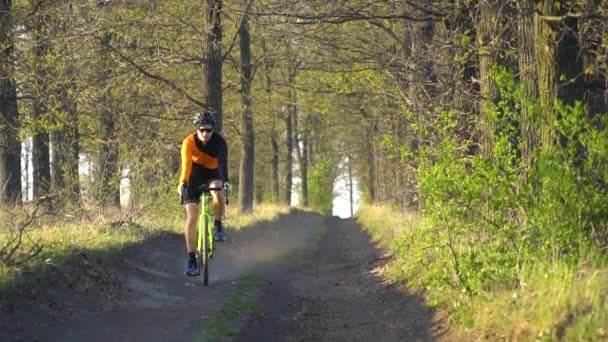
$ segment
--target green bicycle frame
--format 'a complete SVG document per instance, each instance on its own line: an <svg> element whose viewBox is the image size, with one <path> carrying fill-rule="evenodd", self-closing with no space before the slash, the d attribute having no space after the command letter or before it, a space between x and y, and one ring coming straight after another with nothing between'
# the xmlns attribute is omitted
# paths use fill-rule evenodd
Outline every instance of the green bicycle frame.
<svg viewBox="0 0 608 342"><path fill-rule="evenodd" d="M207 287L209 279L209 262L213 255L215 241L213 223L213 216L211 210L211 195L210 191L220 191L224 188L212 188L204 185L201 197L201 201L199 218L198 223L197 252L199 260L199 270L201 267L204 278L202 283Z"/></svg>
<svg viewBox="0 0 608 342"><path fill-rule="evenodd" d="M214 234L212 222L212 216L210 208L210 194L207 192L203 192L201 196L201 205L198 223L198 229L197 248L199 259L199 267L202 268L204 286L207 286L209 281L209 260L213 257L214 243Z"/></svg>

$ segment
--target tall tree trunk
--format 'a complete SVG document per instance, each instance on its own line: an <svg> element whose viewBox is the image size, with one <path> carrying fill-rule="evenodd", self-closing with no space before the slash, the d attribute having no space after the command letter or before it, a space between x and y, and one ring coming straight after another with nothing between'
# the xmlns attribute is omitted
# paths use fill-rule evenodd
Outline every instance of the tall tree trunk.
<svg viewBox="0 0 608 342"><path fill-rule="evenodd" d="M368 136L366 140L368 141L366 143L368 146L366 150L367 156L368 180L368 187L370 204L374 204L377 200L376 177L376 162L375 149L373 141L373 136Z"/></svg>
<svg viewBox="0 0 608 342"><path fill-rule="evenodd" d="M558 72L558 65L557 44L551 36L556 33L549 23L539 17L539 15L535 15L535 34L536 58L538 74L539 99L542 107L542 112L540 118L540 135L541 145L544 150L552 148L553 142L552 133L549 122L554 119L554 102L557 98ZM538 10L544 10L541 14L548 15L555 13L553 1L547 0L537 3Z"/></svg>
<svg viewBox="0 0 608 342"><path fill-rule="evenodd" d="M34 132L32 142L33 191L34 199L44 196L49 190L51 181L49 139L48 127L43 122L49 118L48 107L46 103L48 95L47 78L48 76L46 64L47 55L50 48L48 33L48 28L46 24L48 17L45 13L40 2L35 2L33 5L35 14L37 13L33 30L35 63L34 93L37 97L33 100L32 113L34 124Z"/></svg>
<svg viewBox="0 0 608 342"><path fill-rule="evenodd" d="M51 178L50 165L49 140L49 133L47 132L45 127L40 127L38 123L32 141L32 160L33 182L32 181L34 199L38 198L47 194L50 188ZM33 103L33 116L36 121L42 120L45 115L43 112L45 111L39 103Z"/></svg>
<svg viewBox="0 0 608 342"><path fill-rule="evenodd" d="M76 74L72 59L64 61L68 66L65 70L53 70L57 79L65 80L58 85L56 105L60 114L54 117L54 123L55 129L50 132L51 150L51 182L53 191L60 191L61 195L56 199L55 204L61 206L68 204L74 206L79 206L81 201L80 194L79 167L79 157L80 149L79 142L78 119L76 99L76 86L75 82ZM71 2L64 3L64 10L67 14L64 22L53 26L62 35L69 34L73 29L71 20L74 16Z"/></svg>
<svg viewBox="0 0 608 342"><path fill-rule="evenodd" d="M14 71L12 66L13 50L13 15L11 12L11 1L0 1L0 204L19 204L21 200L21 143L18 138L19 129L18 120L18 112L16 94L16 87L13 81L14 77Z"/></svg>
<svg viewBox="0 0 608 342"><path fill-rule="evenodd" d="M271 153L271 189L273 202L278 203L280 202L280 153L278 139L278 134L275 122L275 117L272 115L270 133ZM266 86L265 86L267 106L267 110L270 114L273 112L272 103L272 80L271 76L272 66L272 62L267 58L265 58L263 63L265 75ZM268 57L269 53L264 37L261 37L261 43L263 55Z"/></svg>
<svg viewBox="0 0 608 342"><path fill-rule="evenodd" d="M279 178L280 180L279 169L279 155L280 157L279 145L277 139L277 132L273 121L273 125L271 133L271 137L272 159L271 163L272 165L271 174L272 180L272 191L273 197L277 203L280 196L280 183Z"/></svg>
<svg viewBox="0 0 608 342"><path fill-rule="evenodd" d="M105 206L109 205L116 207L120 207L120 187L118 161L118 147L116 142L114 110L113 101L108 84L103 94L101 103L102 109L98 121L97 136L100 141L97 151L95 162L95 180L97 187L97 199L100 205ZM102 59L106 66L106 73L110 73L111 56L108 48L112 35L107 33L104 38L102 49L103 53ZM104 79L110 79L110 75L105 75Z"/></svg>
<svg viewBox="0 0 608 342"><path fill-rule="evenodd" d="M309 151L309 143L308 132L305 127L302 133L302 149L300 157L300 167L301 187L302 201L301 205L304 207L309 207L308 177Z"/></svg>
<svg viewBox="0 0 608 342"><path fill-rule="evenodd" d="M207 109L215 112L217 123L217 131L223 132L222 84L222 68L223 64L221 47L222 35L221 15L222 7L222 0L206 0L206 9L204 25L205 33L202 55L205 62L203 64L203 71L204 79L202 88L203 92L204 102L208 107Z"/></svg>
<svg viewBox="0 0 608 342"><path fill-rule="evenodd" d="M300 197L299 202L300 206L307 207L308 205L308 194L307 171L308 162L307 147L307 139L306 128L300 130L299 123L300 125L299 119L297 101L297 96L294 90L292 100L290 101L292 105L290 107L290 114L292 118L293 126L294 145L295 153L299 165L300 177ZM306 119L305 118L301 121L304 123ZM295 85L295 80L291 84Z"/></svg>
<svg viewBox="0 0 608 342"><path fill-rule="evenodd" d="M285 179L284 183L285 189L284 188L285 193L284 204L291 205L292 188L293 172L293 151L294 139L292 119L291 110L291 104L290 104L286 114L285 112L286 131L285 133L286 145L285 168ZM292 90L289 90L290 95L289 98L290 102L292 97L291 94Z"/></svg>
<svg viewBox="0 0 608 342"><path fill-rule="evenodd" d="M61 90L59 101L62 103L60 109L62 113L60 121L57 124L58 128L52 131L50 137L52 144L52 153L51 176L53 189L65 191L60 201L75 206L80 203L79 159L80 148L79 143L78 118L76 104L68 85L62 85L63 89Z"/></svg>
<svg viewBox="0 0 608 342"><path fill-rule="evenodd" d="M299 125L298 111L297 100L297 94L295 90L293 92L293 97L291 101L290 112L291 121L293 125L293 144L294 152L296 159L296 163L298 163L298 169L300 172L300 178L302 173L302 166L301 161L302 161L300 145L302 141L300 136ZM302 189L303 181L304 180L300 179L300 188L298 203L301 207L303 204L303 198Z"/></svg>
<svg viewBox="0 0 608 342"><path fill-rule="evenodd" d="M254 188L255 148L255 138L254 133L251 95L252 73L250 39L248 20L247 13L245 13L239 30L240 40L241 70L241 94L243 110L242 115L242 128L243 132L242 139L242 147L240 168L239 181L239 210L243 213L251 213L253 209Z"/></svg>
<svg viewBox="0 0 608 342"><path fill-rule="evenodd" d="M285 113L286 127L286 144L287 148L286 153L286 170L285 177L286 203L291 206L291 199L293 183L293 164L294 152L298 153L297 108L296 77L297 75L298 64L292 44L294 42L288 39L286 42L286 54L285 58L288 64L287 72L288 100L287 112Z"/></svg>
<svg viewBox="0 0 608 342"><path fill-rule="evenodd" d="M377 136L378 123L365 108L360 108L360 112L371 128L365 132L365 152L367 164L366 166L367 170L367 189L368 191L370 204L374 204L378 200L377 177L377 158L374 140Z"/></svg>
<svg viewBox="0 0 608 342"><path fill-rule="evenodd" d="M530 101L538 97L538 80L536 68L534 38L533 5L533 0L518 0L519 10L518 35L519 41L518 58L520 79L525 85L526 89L521 108L520 130L522 143L521 150L522 159L525 165L530 165L533 151L538 147L537 126L533 113L531 113Z"/></svg>
<svg viewBox="0 0 608 342"><path fill-rule="evenodd" d="M479 73L481 98L479 111L480 113L481 132L480 141L483 155L488 158L492 155L493 134L494 128L489 117L489 113L492 105L496 103L498 99L498 91L495 82L491 79L490 74L491 69L497 62L496 54L497 50L496 42L500 39L494 29L497 25L500 3L496 0L481 0L479 3L479 15L477 37L477 48L479 52Z"/></svg>
<svg viewBox="0 0 608 342"><path fill-rule="evenodd" d="M577 37L578 25L578 18L566 16L569 10L568 5L559 1L549 0L537 1L535 20L535 33L536 59L538 71L538 78L539 96L542 108L540 136L542 148L546 150L552 149L558 141L556 134L550 124L558 117L553 102L558 99L570 104L578 99L582 100L583 65Z"/></svg>
<svg viewBox="0 0 608 342"><path fill-rule="evenodd" d="M115 140L115 124L113 114L111 110L104 110L101 114L98 125L98 130L97 135L101 141L97 151L95 166L95 180L99 188L98 196L98 200L102 206L109 206L120 207L120 197L118 161L118 150ZM105 106L110 106L111 99L106 97Z"/></svg>
<svg viewBox="0 0 608 342"><path fill-rule="evenodd" d="M409 202L411 189L409 182L410 175L409 175L405 165L402 161L399 150L397 147L397 151L393 152L395 156L393 163L393 173L394 185L391 189L391 197L394 203L397 203L402 210L406 205ZM396 118L393 122L392 133L396 140L396 146L406 146L406 137L404 133L409 130L409 122L400 118Z"/></svg>

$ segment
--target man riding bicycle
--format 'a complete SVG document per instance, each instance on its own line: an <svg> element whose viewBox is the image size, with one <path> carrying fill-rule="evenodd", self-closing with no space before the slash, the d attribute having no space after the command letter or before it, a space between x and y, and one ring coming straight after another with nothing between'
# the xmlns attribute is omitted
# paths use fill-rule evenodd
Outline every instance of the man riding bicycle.
<svg viewBox="0 0 608 342"><path fill-rule="evenodd" d="M181 151L181 174L178 188L178 192L185 206L187 216L185 226L185 235L188 258L185 274L189 276L198 275L198 267L196 259L196 228L199 211L200 198L202 193L201 185L206 184L215 188L229 187L227 161L228 153L226 140L214 130L216 123L215 116L211 111L195 114L193 121L196 128L196 132L187 136L183 141ZM218 241L224 241L225 237L221 222L225 209L225 191L211 191L213 208L215 236Z"/></svg>

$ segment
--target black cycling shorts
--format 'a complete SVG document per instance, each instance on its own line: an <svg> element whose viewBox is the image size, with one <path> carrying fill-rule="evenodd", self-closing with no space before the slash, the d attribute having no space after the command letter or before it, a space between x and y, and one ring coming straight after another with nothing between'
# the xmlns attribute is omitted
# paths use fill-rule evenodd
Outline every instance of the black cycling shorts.
<svg viewBox="0 0 608 342"><path fill-rule="evenodd" d="M192 170L189 180L187 184L186 195L184 200L184 204L191 203L200 203L200 199L202 192L201 185L208 184L212 181L217 180L222 180L219 168L217 169L208 169L201 166L193 163Z"/></svg>

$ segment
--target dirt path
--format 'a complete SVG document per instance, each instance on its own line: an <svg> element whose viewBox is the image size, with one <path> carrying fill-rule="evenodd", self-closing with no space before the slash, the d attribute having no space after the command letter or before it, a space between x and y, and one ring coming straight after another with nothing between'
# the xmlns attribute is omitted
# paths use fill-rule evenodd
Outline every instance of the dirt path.
<svg viewBox="0 0 608 342"><path fill-rule="evenodd" d="M202 341L201 333L210 329L212 318L217 317L239 290L239 279L253 271L265 279L263 285L257 286L253 295L259 297L261 304L247 316L230 317L236 321L229 324L241 335L224 337L220 340L257 341L368 341L372 339L387 341L432 340L432 311L425 307L419 297L406 295L383 283L373 270L384 263L382 257L367 235L351 220L329 219L316 214L297 212L231 234L229 243L222 245L213 261L211 286L203 287L200 278L183 277L183 237L176 234L166 234L103 257L76 255L68 264L60 266L48 280L1 305L0 316L0 341Z"/></svg>
<svg viewBox="0 0 608 342"><path fill-rule="evenodd" d="M387 284L379 277L378 270L386 261L380 250L371 242L370 237L355 221L331 218L326 221L327 230L316 250L300 255L282 270L272 270L267 276L273 282L264 289L263 311L253 315L237 340L242 341L432 341L441 334L441 329L436 327L433 310L427 307L419 296L406 294Z"/></svg>

